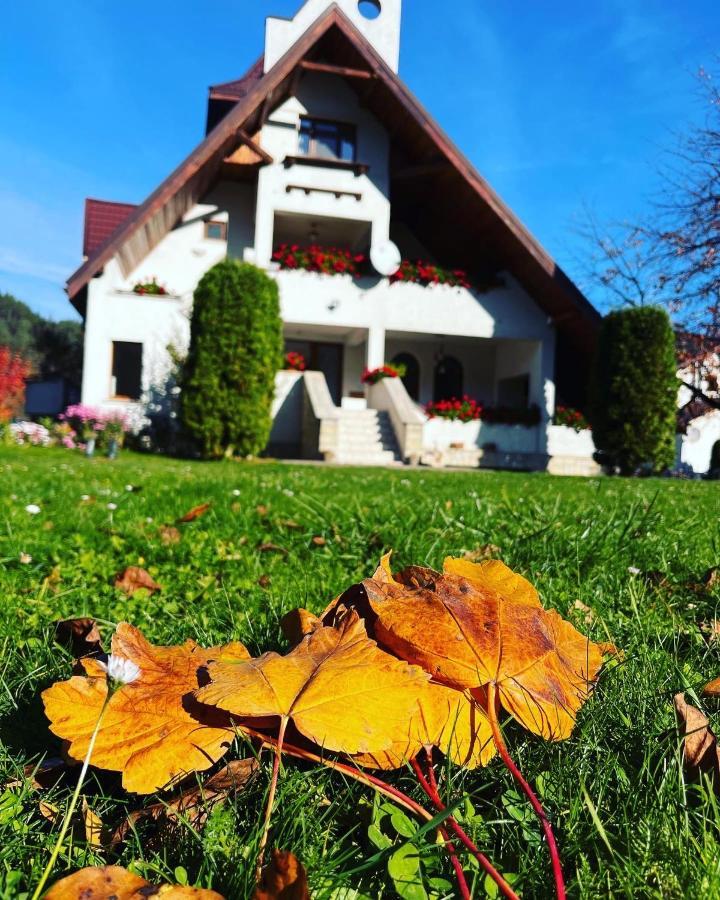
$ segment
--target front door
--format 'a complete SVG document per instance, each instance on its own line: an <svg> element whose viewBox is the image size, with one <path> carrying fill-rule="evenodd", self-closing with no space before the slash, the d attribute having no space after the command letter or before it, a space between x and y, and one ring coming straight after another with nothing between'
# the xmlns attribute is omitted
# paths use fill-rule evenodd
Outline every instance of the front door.
<svg viewBox="0 0 720 900"><path fill-rule="evenodd" d="M342 397L343 344L316 341L286 340L286 352L296 352L302 354L309 370L322 372L325 376L331 397L336 406L340 406Z"/></svg>

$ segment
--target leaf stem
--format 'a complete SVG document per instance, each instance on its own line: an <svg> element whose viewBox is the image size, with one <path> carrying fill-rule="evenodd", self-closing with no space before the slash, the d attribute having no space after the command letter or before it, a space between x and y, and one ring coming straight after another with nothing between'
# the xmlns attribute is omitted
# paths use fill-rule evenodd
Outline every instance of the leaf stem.
<svg viewBox="0 0 720 900"><path fill-rule="evenodd" d="M271 820L278 782L281 756L283 749L284 738L289 718L283 716L280 721L278 736L275 746L272 775L269 788L262 835L260 840L256 865L256 879L257 883L261 881L265 850L267 845Z"/></svg>
<svg viewBox="0 0 720 900"><path fill-rule="evenodd" d="M463 845L477 860L485 871L497 885L499 889L508 900L519 900L517 895L503 877L495 868L488 858L477 847L457 822L453 816L449 816L446 820L446 824L455 834L458 839ZM446 808L438 792L434 774L430 761L428 767L429 780L424 776L417 760L413 760L412 765L420 784L439 812L443 812Z"/></svg>
<svg viewBox="0 0 720 900"><path fill-rule="evenodd" d="M451 863L455 872L460 897L464 900L471 900L471 894L454 845L445 826L442 825L438 827L438 831L444 842L444 845L449 855ZM421 785L431 799L433 799L426 787L423 776L416 759L412 759L411 764ZM438 809L441 813L444 809Z"/></svg>
<svg viewBox="0 0 720 900"><path fill-rule="evenodd" d="M282 752L294 757L323 765L328 768L339 771L362 784L375 790L393 800L408 810L426 821L431 821L433 817L426 809L401 791L370 774L352 766L322 757L312 752L285 742L282 748ZM237 725L238 730L250 737L257 739L271 747L277 747L278 740L244 725Z"/></svg>
<svg viewBox="0 0 720 900"><path fill-rule="evenodd" d="M89 767L90 761L101 725L103 719L113 692L108 685L108 691L89 742L88 748L78 780L77 784L64 818L52 853L32 896L31 900L37 900L41 895L49 877L53 870L75 811L82 787Z"/></svg>
<svg viewBox="0 0 720 900"><path fill-rule="evenodd" d="M566 891L559 852L551 824L537 796L531 786L513 760L508 751L501 732L497 714L497 686L491 682L488 686L488 706L486 711L492 731L495 745L502 760L530 802L541 823L547 842L550 855L557 896L558 900L566 900Z"/></svg>

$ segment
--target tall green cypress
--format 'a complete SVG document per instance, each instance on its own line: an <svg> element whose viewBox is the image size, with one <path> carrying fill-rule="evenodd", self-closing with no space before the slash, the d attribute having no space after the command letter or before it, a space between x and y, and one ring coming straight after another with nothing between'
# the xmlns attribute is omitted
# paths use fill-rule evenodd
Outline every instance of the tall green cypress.
<svg viewBox="0 0 720 900"><path fill-rule="evenodd" d="M205 458L219 458L232 455L247 456L259 454L267 445L271 428L271 413L276 373L282 362L283 336L277 284L265 272L250 264L228 259L216 265L206 273L196 288L192 313L190 346L183 373L181 407L184 426Z"/></svg>
<svg viewBox="0 0 720 900"><path fill-rule="evenodd" d="M619 468L621 474L631 474L640 467L647 467L654 472L659 472L673 465L675 458L678 388L675 336L669 318L664 310L654 307L638 307L612 312L603 319L598 345L591 394L591 422L595 445L611 466Z"/></svg>

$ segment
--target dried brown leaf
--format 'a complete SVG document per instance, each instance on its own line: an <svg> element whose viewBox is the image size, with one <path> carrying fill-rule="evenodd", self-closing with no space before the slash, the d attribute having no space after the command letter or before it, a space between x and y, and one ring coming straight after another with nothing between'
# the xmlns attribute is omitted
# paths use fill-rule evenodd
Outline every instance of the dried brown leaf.
<svg viewBox="0 0 720 900"><path fill-rule="evenodd" d="M720 696L720 678L711 681L704 686L702 690L702 695L709 697L715 697Z"/></svg>
<svg viewBox="0 0 720 900"><path fill-rule="evenodd" d="M674 698L674 705L678 721L680 733L683 738L683 760L688 773L691 778L696 778L700 773L709 774L717 787L720 772L720 751L717 744L717 739L710 727L708 718L692 705L688 704L683 693L677 693Z"/></svg>
<svg viewBox="0 0 720 900"><path fill-rule="evenodd" d="M170 525L164 525L159 528L159 534L162 541L165 545L173 545L179 543L181 539L181 533L177 527Z"/></svg>
<svg viewBox="0 0 720 900"><path fill-rule="evenodd" d="M203 516L211 508L211 503L207 502L194 507L185 514L176 520L176 524L182 524L191 522Z"/></svg>
<svg viewBox="0 0 720 900"><path fill-rule="evenodd" d="M149 820L171 827L183 822L198 831L203 828L212 809L223 803L230 797L245 789L259 768L259 763L255 757L232 761L201 784L196 781L193 785L174 797L131 812L126 819L116 830L112 838L112 844L115 845L124 841L129 831L139 822Z"/></svg>
<svg viewBox="0 0 720 900"><path fill-rule="evenodd" d="M136 591L143 589L151 593L162 590L162 588L143 567L136 566L129 566L121 573L116 576L114 586L131 597Z"/></svg>
<svg viewBox="0 0 720 900"><path fill-rule="evenodd" d="M262 574L258 579L257 583L261 588L266 589L270 587L271 583L271 577L266 574Z"/></svg>
<svg viewBox="0 0 720 900"><path fill-rule="evenodd" d="M102 639L95 620L91 618L74 618L76 619L61 620L56 623L54 636L57 643L69 650L76 660L86 656L103 654Z"/></svg>
<svg viewBox="0 0 720 900"><path fill-rule="evenodd" d="M270 863L263 870L261 881L253 895L253 900L310 900L307 876L304 868L295 855L288 851L273 849Z"/></svg>
<svg viewBox="0 0 720 900"><path fill-rule="evenodd" d="M258 545L257 550L262 553L278 553L287 556L289 551L285 548L271 542L266 542Z"/></svg>
<svg viewBox="0 0 720 900"><path fill-rule="evenodd" d="M323 536L317 535L312 537L312 542L315 546L319 547L323 547L327 545L327 540Z"/></svg>

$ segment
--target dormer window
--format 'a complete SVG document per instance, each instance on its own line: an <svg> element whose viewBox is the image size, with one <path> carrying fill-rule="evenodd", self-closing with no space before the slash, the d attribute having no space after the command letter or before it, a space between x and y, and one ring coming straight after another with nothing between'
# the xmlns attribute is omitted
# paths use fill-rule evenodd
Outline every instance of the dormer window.
<svg viewBox="0 0 720 900"><path fill-rule="evenodd" d="M299 143L299 151L302 155L318 159L338 160L351 163L356 161L356 129L354 125L327 120L306 117L302 117L300 126Z"/></svg>

